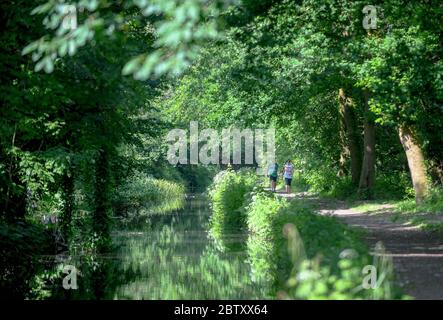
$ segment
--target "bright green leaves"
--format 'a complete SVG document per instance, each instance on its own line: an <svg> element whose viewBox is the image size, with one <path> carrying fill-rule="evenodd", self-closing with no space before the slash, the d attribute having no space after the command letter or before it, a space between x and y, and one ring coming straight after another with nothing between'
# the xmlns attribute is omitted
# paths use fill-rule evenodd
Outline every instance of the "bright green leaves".
<svg viewBox="0 0 443 320"><path fill-rule="evenodd" d="M54 65L58 58L66 55L73 56L80 48L84 46L93 39L97 32L108 26L116 24L118 19L107 14L102 14L107 18L105 19L100 16L100 11L106 10L108 6L107 1L101 0L83 0L76 2L71 2L61 3L58 1L52 0L34 9L31 14L44 14L43 23L48 30L48 34L25 47L22 52L23 55L32 53L32 58L36 65L35 71L43 70L49 74L53 71Z"/></svg>
<svg viewBox="0 0 443 320"><path fill-rule="evenodd" d="M31 11L31 15L40 14L46 14L51 11L55 3L55 1L49 1L43 4L38 6Z"/></svg>
<svg viewBox="0 0 443 320"><path fill-rule="evenodd" d="M144 80L151 76L158 77L165 74L179 74L183 72L197 56L199 52L201 43L217 39L221 36L215 19L220 13L218 9L217 2L209 2L202 0L194 0L178 1L172 0L166 1L162 0L152 1L146 1L140 0L134 2L141 10L144 15L161 15L165 18L156 23L156 39L154 45L156 50L149 54L137 57L127 63L123 70L123 74L133 74L135 79Z"/></svg>
<svg viewBox="0 0 443 320"><path fill-rule="evenodd" d="M139 70L145 58L144 54L133 59L126 63L122 71L122 75L126 75L134 73L138 70Z"/></svg>
<svg viewBox="0 0 443 320"><path fill-rule="evenodd" d="M369 89L373 94L371 101L371 109L378 117L377 122L387 124L395 124L399 122L417 122L425 110L423 103L427 94L427 90L438 77L434 72L434 68L431 57L436 55L437 50L438 37L422 30L415 25L408 28L393 30L382 38L371 38L366 41L365 46L372 55L361 64L355 66L354 70L358 76L357 85Z"/></svg>
<svg viewBox="0 0 443 320"><path fill-rule="evenodd" d="M60 148L56 148L43 152L35 152L17 151L20 179L25 182L29 191L34 192L49 192L51 185L55 183L57 178L60 178L66 169L70 158L64 149Z"/></svg>
<svg viewBox="0 0 443 320"><path fill-rule="evenodd" d="M46 73L50 73L54 70L54 65L58 57L63 57L67 54L72 57L77 52L79 48L83 46L95 36L95 30L104 25L104 20L99 18L89 18L85 20L84 24L79 26L74 29L67 29L63 24L63 20L61 17L54 28L58 28L54 37L50 38L46 36L39 39L31 43L22 50L22 54L25 55L32 53L32 60L36 62L35 71L39 71L43 69Z"/></svg>
<svg viewBox="0 0 443 320"><path fill-rule="evenodd" d="M53 67L54 68L52 59L49 57L45 57L45 58L41 60L37 63L35 67L35 71L39 71L43 69L46 71L44 72L50 73L53 71Z"/></svg>
<svg viewBox="0 0 443 320"><path fill-rule="evenodd" d="M100 41L100 36L108 36L114 32L125 32L125 24L130 21L142 20L147 18L155 21L155 36L154 49L129 61L123 68L123 74L127 75L132 74L136 79L145 80L152 76L157 77L166 74L181 74L197 56L201 45L205 42L218 39L221 35L217 21L221 12L232 1L178 0L135 0L124 4L114 1L117 11L109 12L110 1L100 0L84 0L76 2L61 3L52 0L32 10L32 14L45 14L43 22L47 29L55 31L49 36L45 36L23 48L22 55L33 53L33 59L36 63L36 71L43 70L50 74L53 70L55 61L60 57L64 57L67 53L71 56L93 39ZM140 11L134 16L132 7L137 7Z"/></svg>
<svg viewBox="0 0 443 320"><path fill-rule="evenodd" d="M22 54L25 55L26 55L38 49L39 45L39 42L35 41L36 42L33 42L28 45L22 50Z"/></svg>

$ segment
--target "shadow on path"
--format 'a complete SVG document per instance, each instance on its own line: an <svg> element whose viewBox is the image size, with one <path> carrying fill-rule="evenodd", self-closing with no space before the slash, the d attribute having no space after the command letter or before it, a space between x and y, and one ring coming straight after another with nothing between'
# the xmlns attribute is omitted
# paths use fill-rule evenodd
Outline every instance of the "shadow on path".
<svg viewBox="0 0 443 320"><path fill-rule="evenodd" d="M291 201L297 199L310 203L319 214L338 217L351 226L361 227L367 231L366 240L372 249L378 241L382 242L386 248L388 254L393 257L397 278L398 285L403 288L405 293L417 299L443 299L443 238L437 234L422 230L418 227L391 221L394 215L392 206L386 205L375 211L359 212L349 208L345 202L332 199L323 199L309 193L296 193L288 195L278 191L278 195Z"/></svg>

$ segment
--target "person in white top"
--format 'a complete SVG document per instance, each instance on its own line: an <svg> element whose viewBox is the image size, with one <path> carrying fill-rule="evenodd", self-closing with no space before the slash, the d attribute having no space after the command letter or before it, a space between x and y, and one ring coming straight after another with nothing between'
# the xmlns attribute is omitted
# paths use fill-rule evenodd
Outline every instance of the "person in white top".
<svg viewBox="0 0 443 320"><path fill-rule="evenodd" d="M287 194L291 193L291 186L293 174L293 166L291 160L287 160L284 166L283 170L283 174L285 181L285 190Z"/></svg>

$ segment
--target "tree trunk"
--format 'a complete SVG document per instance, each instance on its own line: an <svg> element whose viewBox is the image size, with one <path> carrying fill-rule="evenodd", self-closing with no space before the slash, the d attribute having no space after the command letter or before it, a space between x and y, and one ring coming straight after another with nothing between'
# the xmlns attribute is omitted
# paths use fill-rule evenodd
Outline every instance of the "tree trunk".
<svg viewBox="0 0 443 320"><path fill-rule="evenodd" d="M71 237L71 231L72 216L74 208L74 180L73 176L66 173L64 177L63 176L62 187L63 192L64 204L63 209L61 217L61 228L65 242L68 244Z"/></svg>
<svg viewBox="0 0 443 320"><path fill-rule="evenodd" d="M10 155L8 156L1 151L0 158L5 158L4 163L9 163L6 165L6 169L7 178L5 179L6 183L5 194L1 199L1 212L5 219L9 223L13 223L18 220L22 220L25 218L27 203L27 193L26 184L21 181L19 171L17 157ZM11 148L14 148L16 139L17 125L15 125L11 143Z"/></svg>
<svg viewBox="0 0 443 320"><path fill-rule="evenodd" d="M365 112L364 121L364 150L363 161L359 184L359 193L365 195L367 199L372 198L372 193L375 180L375 124L371 116L368 103L369 101L369 94L366 90L364 93L364 108Z"/></svg>
<svg viewBox="0 0 443 320"><path fill-rule="evenodd" d="M421 147L418 142L416 135L413 129L408 126L403 124L399 128L399 134L402 145L405 151L411 176L414 189L415 193L416 203L418 204L422 202L426 196L428 191L428 183L423 153Z"/></svg>
<svg viewBox="0 0 443 320"><path fill-rule="evenodd" d="M4 205L2 202L3 210L3 214L7 223L14 223L19 220L23 220L25 219L27 200L26 192L26 188L18 178L14 177L12 182L8 185L8 189ZM13 183L15 183L15 192L8 192L12 187Z"/></svg>
<svg viewBox="0 0 443 320"><path fill-rule="evenodd" d="M350 156L350 152L348 143L346 125L346 116L347 108L346 101L344 98L344 94L342 88L339 91L339 107L340 127L339 132L340 148L339 169L336 176L341 177L347 175L348 171L346 165L348 160Z"/></svg>
<svg viewBox="0 0 443 320"><path fill-rule="evenodd" d="M98 158L96 162L95 174L94 199L94 209L92 217L92 227L93 231L100 239L98 246L100 252L106 251L110 243L110 218L109 214L110 212L109 189L109 164L108 153L104 150L100 150Z"/></svg>
<svg viewBox="0 0 443 320"><path fill-rule="evenodd" d="M342 150L340 160L341 166L344 166L345 161L349 156L351 164L351 175L352 181L356 186L359 182L361 170L361 153L359 141L356 128L356 117L352 108L353 102L351 98L346 96L344 89L339 89L339 103L341 122L341 133L340 133L342 144Z"/></svg>

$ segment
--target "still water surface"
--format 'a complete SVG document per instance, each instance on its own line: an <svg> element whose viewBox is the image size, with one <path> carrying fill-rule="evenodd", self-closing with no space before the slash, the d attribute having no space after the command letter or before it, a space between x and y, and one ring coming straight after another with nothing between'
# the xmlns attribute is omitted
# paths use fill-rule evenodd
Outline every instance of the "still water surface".
<svg viewBox="0 0 443 320"><path fill-rule="evenodd" d="M183 209L145 216L118 222L113 233L113 241L117 248L114 254L83 264L79 284L79 290L70 298L115 299L256 299L265 298L266 289L252 282L250 275L250 267L247 261L248 257L241 234L230 237L228 248L221 246L208 235L208 225L211 212L207 200L201 197L193 197L185 201Z"/></svg>

